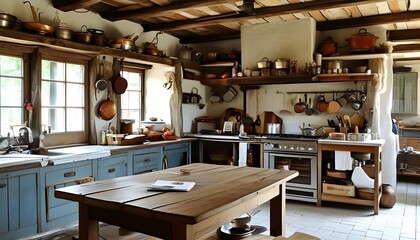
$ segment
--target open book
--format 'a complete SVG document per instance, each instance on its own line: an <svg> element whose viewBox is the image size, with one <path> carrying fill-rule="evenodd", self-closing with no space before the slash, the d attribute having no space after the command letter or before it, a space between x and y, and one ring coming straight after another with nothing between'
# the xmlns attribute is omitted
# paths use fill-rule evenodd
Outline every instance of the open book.
<svg viewBox="0 0 420 240"><path fill-rule="evenodd" d="M150 186L149 186L148 190L153 191L190 191L193 187L195 184L195 182L175 181L157 180L157 181Z"/></svg>

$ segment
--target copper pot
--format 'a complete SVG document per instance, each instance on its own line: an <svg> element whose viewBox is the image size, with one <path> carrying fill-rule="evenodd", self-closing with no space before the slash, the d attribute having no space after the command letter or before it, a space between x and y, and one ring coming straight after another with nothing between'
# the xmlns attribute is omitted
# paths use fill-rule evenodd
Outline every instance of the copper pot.
<svg viewBox="0 0 420 240"><path fill-rule="evenodd" d="M337 53L337 43L333 41L331 37L327 37L323 42L318 45L318 51L324 56L329 56L334 54Z"/></svg>
<svg viewBox="0 0 420 240"><path fill-rule="evenodd" d="M106 38L103 30L95 29L87 29L87 33L88 31L91 35L92 33L92 41L91 39L92 44L99 46L105 46L106 44Z"/></svg>
<svg viewBox="0 0 420 240"><path fill-rule="evenodd" d="M81 27L81 31L78 31L73 34L73 40L77 42L82 43L90 44L92 40L92 34L87 31L87 27L88 26L84 25ZM86 28L86 31L83 31L83 28Z"/></svg>
<svg viewBox="0 0 420 240"><path fill-rule="evenodd" d="M361 28L358 33L351 36L351 37L346 39L347 42L348 40L349 47L351 51L370 51L374 50L378 37L370 33L364 28Z"/></svg>

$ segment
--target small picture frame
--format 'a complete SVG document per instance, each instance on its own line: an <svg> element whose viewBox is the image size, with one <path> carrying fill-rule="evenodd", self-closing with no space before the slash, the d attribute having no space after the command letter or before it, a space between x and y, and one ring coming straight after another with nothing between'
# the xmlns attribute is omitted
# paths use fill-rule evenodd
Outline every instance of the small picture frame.
<svg viewBox="0 0 420 240"><path fill-rule="evenodd" d="M224 124L223 129L223 133L227 133L229 134L233 133L233 122L231 121L225 121Z"/></svg>

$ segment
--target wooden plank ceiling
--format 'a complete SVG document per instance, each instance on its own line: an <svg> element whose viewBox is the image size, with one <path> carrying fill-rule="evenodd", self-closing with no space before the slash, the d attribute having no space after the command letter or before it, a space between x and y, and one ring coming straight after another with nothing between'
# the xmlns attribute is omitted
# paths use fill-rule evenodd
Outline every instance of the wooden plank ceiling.
<svg viewBox="0 0 420 240"><path fill-rule="evenodd" d="M123 19L138 23L147 31L161 31L179 38L181 43L191 43L215 41L239 38L241 25L289 21L311 17L317 21L317 29L321 31L335 29L383 24L388 25L386 29L395 30L420 29L420 0L75 0L52 0L53 6L58 9L65 11L70 11L78 9L86 9L98 13L105 19L115 21ZM244 2L249 2L254 7L253 11L244 7Z"/></svg>

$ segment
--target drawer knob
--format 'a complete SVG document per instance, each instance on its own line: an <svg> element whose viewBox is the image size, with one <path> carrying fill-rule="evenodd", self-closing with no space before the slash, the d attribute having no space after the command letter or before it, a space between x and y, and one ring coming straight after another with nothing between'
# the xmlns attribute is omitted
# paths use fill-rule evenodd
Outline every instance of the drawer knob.
<svg viewBox="0 0 420 240"><path fill-rule="evenodd" d="M0 188L4 188L8 185L5 184L0 184Z"/></svg>
<svg viewBox="0 0 420 240"><path fill-rule="evenodd" d="M112 169L108 169L108 173L111 173L116 171L116 169L114 168L110 168Z"/></svg>

